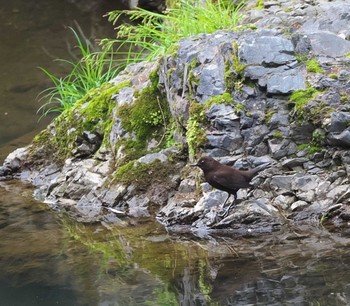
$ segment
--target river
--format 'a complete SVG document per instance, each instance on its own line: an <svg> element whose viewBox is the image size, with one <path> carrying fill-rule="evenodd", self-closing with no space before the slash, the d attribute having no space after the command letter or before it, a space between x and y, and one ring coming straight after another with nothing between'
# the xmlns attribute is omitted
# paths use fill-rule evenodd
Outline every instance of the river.
<svg viewBox="0 0 350 306"><path fill-rule="evenodd" d="M204 239L197 236L169 233L159 224L147 219L128 220L133 226L116 226L109 224L80 224L32 198L32 187L19 182L0 182L0 304L5 306L96 305L106 306L113 305L189 305L350 305L350 247L349 231L331 231L316 223L295 225L286 223L282 230L271 235L256 237L220 237L208 236ZM4 158L11 150L29 143L33 135L45 127L52 117L38 122L39 116L36 112L40 105L36 96L48 85L47 79L37 67L44 67L55 73L64 73L64 68L57 65L54 58L68 58L73 41L72 35L65 27L79 24L87 37L98 37L112 31L106 21L100 17L110 4L91 8L82 0L74 4L69 1L1 1L0 17L2 22L0 56L1 65L0 84L0 159Z"/></svg>

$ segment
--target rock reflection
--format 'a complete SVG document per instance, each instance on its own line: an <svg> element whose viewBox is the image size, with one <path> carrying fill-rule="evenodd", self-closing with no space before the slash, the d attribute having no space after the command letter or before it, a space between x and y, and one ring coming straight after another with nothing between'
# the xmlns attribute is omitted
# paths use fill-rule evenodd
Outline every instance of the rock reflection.
<svg viewBox="0 0 350 306"><path fill-rule="evenodd" d="M274 235L255 237L221 237L213 236L208 240L183 235L167 234L163 227L148 220L135 220L132 227L93 225L82 225L66 217L51 212L42 204L32 200L30 188L21 184L8 182L0 184L0 269L1 301L9 305L45 305L57 303L68 305L348 305L350 300L350 277L347 272L350 265L350 257L347 252L349 238L338 233L331 233L322 227L310 229L307 225L289 226Z"/></svg>

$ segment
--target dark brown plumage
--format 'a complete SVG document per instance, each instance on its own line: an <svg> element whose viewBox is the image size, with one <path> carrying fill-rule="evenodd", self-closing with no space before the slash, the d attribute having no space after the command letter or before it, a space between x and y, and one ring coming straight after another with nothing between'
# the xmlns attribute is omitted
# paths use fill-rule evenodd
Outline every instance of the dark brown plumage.
<svg viewBox="0 0 350 306"><path fill-rule="evenodd" d="M237 195L238 190L242 188L251 188L253 187L250 183L253 178L257 175L257 173L266 168L268 163L263 164L257 167L247 171L242 171L220 163L214 159L208 156L203 156L205 157L200 158L196 165L203 170L204 176L207 182L213 187L227 192L228 196L222 206L224 207L230 196L233 195L234 199L233 203L228 207L224 214L225 215L236 201Z"/></svg>

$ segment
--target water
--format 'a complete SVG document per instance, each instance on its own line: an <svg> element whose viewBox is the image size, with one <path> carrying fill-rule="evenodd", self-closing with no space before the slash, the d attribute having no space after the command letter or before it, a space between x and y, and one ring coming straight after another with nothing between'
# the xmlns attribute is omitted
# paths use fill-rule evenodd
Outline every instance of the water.
<svg viewBox="0 0 350 306"><path fill-rule="evenodd" d="M48 124L53 118L46 118L38 122L40 116L37 111L43 102L38 101L38 94L43 90L51 85L50 81L38 67L43 67L52 73L62 76L66 73L67 68L59 64L55 59L60 58L71 60L74 52L76 43L72 34L67 27L70 26L76 29L81 28L85 37L92 40L114 34L113 27L102 15L114 8L120 8L120 1L107 0L101 1L95 1L63 0L38 0L34 1L14 0L10 1L0 0L0 62L1 66L0 77L0 157L1 164L8 153L21 146L28 144L34 135ZM99 2L103 4L96 5Z"/></svg>
<svg viewBox="0 0 350 306"><path fill-rule="evenodd" d="M285 227L282 232L262 237L213 237L208 240L198 239L194 236L168 234L160 225L149 220L127 220L135 226L89 225L79 224L64 216L50 210L44 205L33 200L30 187L17 182L1 182L0 190L0 305L176 305L350 305L350 255L348 251L350 240L346 233L330 233L322 227Z"/></svg>
<svg viewBox="0 0 350 306"><path fill-rule="evenodd" d="M168 234L162 226L150 220L125 220L130 225L118 227L106 224L82 225L56 212L49 210L46 205L32 200L32 188L19 182L0 182L0 306L45 305L162 305L350 305L350 277L349 232L346 228L339 232L330 232L318 224L293 226L287 225L279 232L272 235L257 237L209 237L208 241L190 235ZM78 1L76 6L72 1L42 0L38 1L0 0L1 39L0 54L0 160L13 149L27 144L35 133L44 128L51 118L38 122L36 111L41 104L37 101L37 94L48 85L46 77L36 68L41 66L57 74L64 73L64 68L54 63L53 58L68 58L74 41L66 26L74 26L75 19L88 37L101 37L112 29L100 17L115 1L105 1L103 6L88 8L90 1Z"/></svg>

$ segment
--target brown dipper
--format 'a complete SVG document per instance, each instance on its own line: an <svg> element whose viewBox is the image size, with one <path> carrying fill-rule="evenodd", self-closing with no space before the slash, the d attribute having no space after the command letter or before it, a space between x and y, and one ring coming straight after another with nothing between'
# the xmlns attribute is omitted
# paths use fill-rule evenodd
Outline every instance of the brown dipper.
<svg viewBox="0 0 350 306"><path fill-rule="evenodd" d="M223 216L227 216L226 215L231 207L235 202L237 198L237 193L239 189L244 188L250 188L255 187L249 183L260 171L266 168L269 163L265 163L257 167L247 171L242 171L220 163L214 159L208 156L204 156L193 166L197 166L203 170L204 176L207 182L212 186L217 189L225 191L228 193L228 197L223 204L222 207L223 208L231 195L235 196L233 201L226 210Z"/></svg>

